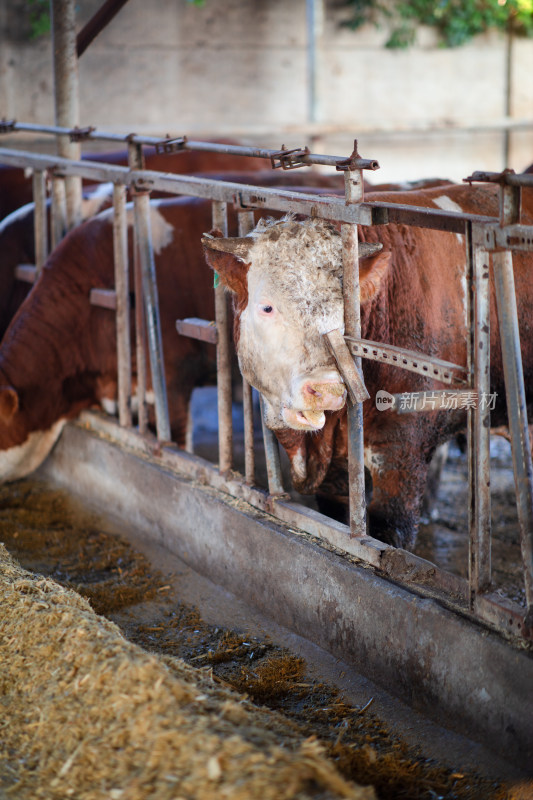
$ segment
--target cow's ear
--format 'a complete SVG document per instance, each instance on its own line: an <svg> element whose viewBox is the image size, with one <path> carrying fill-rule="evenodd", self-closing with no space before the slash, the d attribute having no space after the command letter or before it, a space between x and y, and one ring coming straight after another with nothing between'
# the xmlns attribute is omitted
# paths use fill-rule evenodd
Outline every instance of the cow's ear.
<svg viewBox="0 0 533 800"><path fill-rule="evenodd" d="M207 263L218 275L222 284L241 298L247 294L247 274L250 263L249 252L254 242L250 237L238 238L225 238L217 231L213 231L201 238Z"/></svg>
<svg viewBox="0 0 533 800"><path fill-rule="evenodd" d="M0 386L0 420L6 422L10 422L10 421L18 409L19 405L18 393L10 386Z"/></svg>
<svg viewBox="0 0 533 800"><path fill-rule="evenodd" d="M384 277L389 269L392 255L390 251L381 251L366 256L362 251L359 263L359 269L360 291L361 304L371 301L377 296L381 288Z"/></svg>

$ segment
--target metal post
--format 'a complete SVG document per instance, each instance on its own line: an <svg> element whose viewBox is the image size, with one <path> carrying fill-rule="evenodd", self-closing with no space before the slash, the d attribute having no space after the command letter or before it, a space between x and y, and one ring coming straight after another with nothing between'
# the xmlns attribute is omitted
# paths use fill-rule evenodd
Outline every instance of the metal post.
<svg viewBox="0 0 533 800"><path fill-rule="evenodd" d="M524 570L525 589L527 606L526 627L533 626L533 472L528 425L516 300L512 258L512 254L507 251L492 254L505 383L508 419L511 441L518 514Z"/></svg>
<svg viewBox="0 0 533 800"><path fill-rule="evenodd" d="M126 186L115 184L113 194L114 212L113 221L114 268L115 274L116 308L117 354L118 398L119 423L123 426L131 426L132 422L131 407L131 352L129 286L127 236L126 199Z"/></svg>
<svg viewBox="0 0 533 800"><path fill-rule="evenodd" d="M362 402L353 403L349 402L347 411L348 419L349 506L350 537L366 535L366 513L364 467L364 439ZM344 276L343 281L345 334L359 338L361 334L358 231L356 225L343 224L341 228L343 248L343 262ZM345 175L345 194L347 203L361 202L363 198L363 182L361 170L346 170ZM357 369L361 370L361 358L356 358L355 363Z"/></svg>
<svg viewBox="0 0 533 800"><path fill-rule="evenodd" d="M76 40L75 0L50 0L52 27L55 101L55 121L57 126L72 129L79 126L79 85ZM65 179L66 185L67 224L69 229L82 222L82 201L81 178L77 176L70 176ZM80 143L72 141L68 136L58 136L58 156L79 160L81 153Z"/></svg>
<svg viewBox="0 0 533 800"><path fill-rule="evenodd" d="M135 303L136 362L137 368L137 379L136 394L138 410L138 428L141 435L146 432L148 425L148 418L146 400L147 374L146 354L147 348L142 271L139 255L139 246L137 230L134 225L133 240L133 260ZM128 164L131 170L143 169L145 165L142 145L129 141L128 146ZM136 195L134 195L134 207L136 202Z"/></svg>
<svg viewBox="0 0 533 800"><path fill-rule="evenodd" d="M65 235L67 231L67 217L65 187L65 178L54 177L52 181L51 202L51 248L53 251Z"/></svg>
<svg viewBox="0 0 533 800"><path fill-rule="evenodd" d="M139 193L135 199L135 224L138 235L138 243L139 257L141 269L148 343L155 408L157 438L161 441L170 441L171 437L163 353L155 264L152 243L150 217L150 202L148 193Z"/></svg>
<svg viewBox="0 0 533 800"><path fill-rule="evenodd" d="M245 479L248 484L253 484L255 479L254 427L253 418L253 407L252 388L243 376L242 382L243 394L244 443L245 475ZM253 229L255 220L253 211L244 211L238 213L238 233L240 237L244 237L249 231Z"/></svg>
<svg viewBox="0 0 533 800"><path fill-rule="evenodd" d="M469 440L469 579L470 603L474 608L476 596L489 589L491 581L491 508L490 485L490 405L488 401L490 393L490 333L489 256L480 244L483 232L472 225L471 235L467 236L469 270L472 282L470 295L471 301L470 319L471 327L469 342L470 351L471 383L477 398L476 406L468 410Z"/></svg>
<svg viewBox="0 0 533 800"><path fill-rule="evenodd" d="M48 250L48 227L46 197L46 173L42 171L34 171L32 180L34 207L34 227L35 259L36 273L38 274L47 258Z"/></svg>
<svg viewBox="0 0 533 800"><path fill-rule="evenodd" d="M285 494L283 483L278 442L273 432L267 428L264 422L264 400L260 394L260 402L262 426L267 473L269 495Z"/></svg>
<svg viewBox="0 0 533 800"><path fill-rule="evenodd" d="M215 316L218 335L217 352L217 393L219 437L219 469L222 474L232 468L233 437L232 418L231 354L228 309L226 293L223 286L219 283L215 288ZM227 203L213 200L212 211L212 218L213 226L227 236Z"/></svg>

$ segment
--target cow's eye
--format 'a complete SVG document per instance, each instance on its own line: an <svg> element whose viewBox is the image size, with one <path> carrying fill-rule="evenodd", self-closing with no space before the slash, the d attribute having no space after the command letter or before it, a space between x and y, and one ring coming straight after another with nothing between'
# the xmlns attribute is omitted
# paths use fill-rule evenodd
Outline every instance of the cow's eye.
<svg viewBox="0 0 533 800"><path fill-rule="evenodd" d="M273 308L271 305L265 305L261 307L262 312L265 314L272 314L274 309Z"/></svg>

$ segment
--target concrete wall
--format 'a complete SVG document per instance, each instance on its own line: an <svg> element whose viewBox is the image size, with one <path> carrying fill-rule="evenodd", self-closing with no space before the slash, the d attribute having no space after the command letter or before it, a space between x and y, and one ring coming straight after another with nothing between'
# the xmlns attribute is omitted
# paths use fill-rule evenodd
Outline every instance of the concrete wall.
<svg viewBox="0 0 533 800"><path fill-rule="evenodd" d="M497 131L452 130L457 127L491 126L505 115L506 104L506 43L503 35L482 36L463 48L439 48L430 30L420 29L417 47L404 51L385 50L387 31L368 27L355 33L339 25L347 12L334 0L325 0L325 21L319 43L316 126L323 135L319 141L300 129L310 118L308 95L306 0L207 0L201 9L181 0L130 0L79 61L82 124L110 130L156 134L220 135L237 134L249 141L271 147L313 144L313 150L349 156L355 136L359 139L361 156L377 158L381 164L380 181L438 175L460 179L476 169L498 170L503 167L504 137ZM0 115L43 124L53 122L53 84L50 38L28 41L25 0L0 4ZM512 52L511 110L514 118L533 118L533 41L516 39ZM533 127L512 135L510 166L519 171L533 161ZM81 0L76 4L80 28L101 5L101 0ZM428 133L432 127L444 128L444 132Z"/></svg>

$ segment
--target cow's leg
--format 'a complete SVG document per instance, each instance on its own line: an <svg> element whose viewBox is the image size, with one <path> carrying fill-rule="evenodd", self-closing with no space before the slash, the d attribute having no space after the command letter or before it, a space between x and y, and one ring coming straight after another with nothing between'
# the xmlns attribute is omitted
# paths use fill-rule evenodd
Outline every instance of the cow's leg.
<svg viewBox="0 0 533 800"><path fill-rule="evenodd" d="M415 543L422 502L424 495L430 458L409 453L404 439L400 442L388 442L381 444L375 444L366 448L367 465L372 476L373 494L372 500L368 508L369 534L385 543L411 550Z"/></svg>

